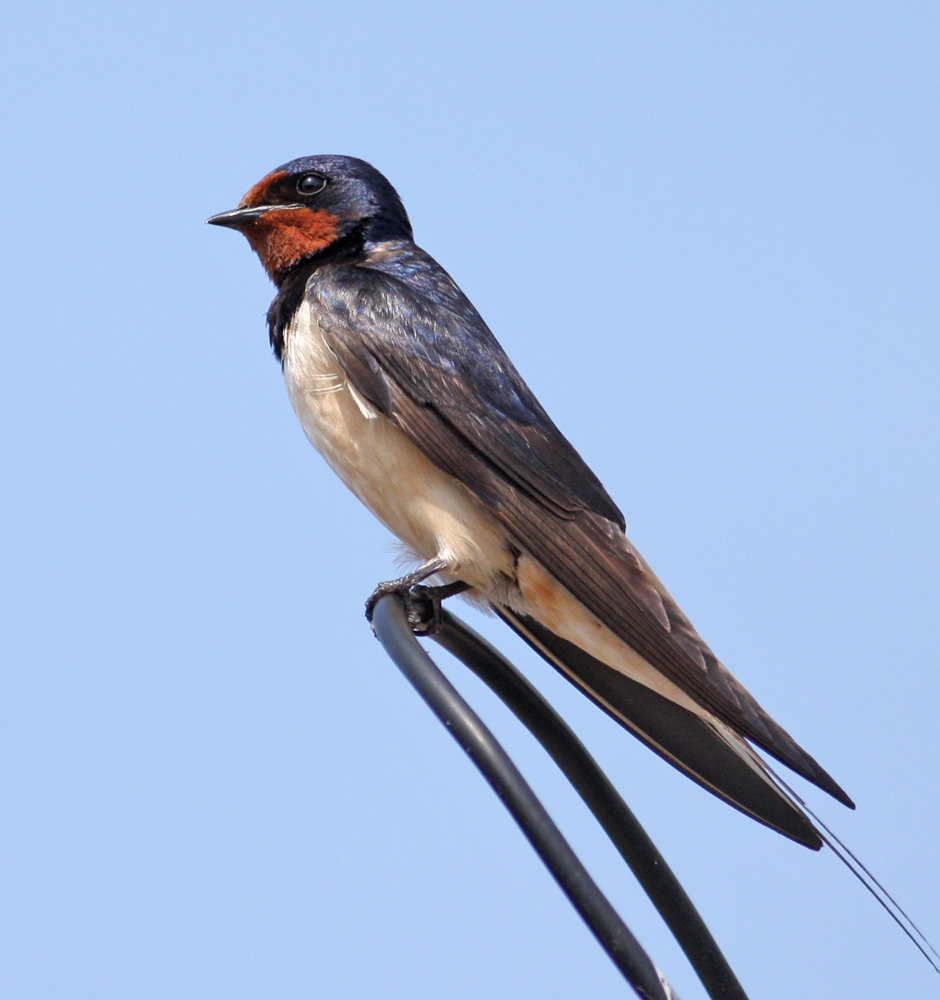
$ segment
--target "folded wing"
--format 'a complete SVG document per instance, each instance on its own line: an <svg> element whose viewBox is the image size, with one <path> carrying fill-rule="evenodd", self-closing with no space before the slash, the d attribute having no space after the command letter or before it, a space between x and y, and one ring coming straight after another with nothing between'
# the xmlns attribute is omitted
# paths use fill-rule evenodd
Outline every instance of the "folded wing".
<svg viewBox="0 0 940 1000"><path fill-rule="evenodd" d="M355 388L390 419L441 468L459 480L487 505L512 537L602 623L715 718L718 729L678 707L658 709L659 725L636 723L637 697L612 698L612 689L632 690L628 678L612 670L601 693L594 659L575 656L557 636L538 634L538 625L503 608L497 609L507 622L598 703L660 753L704 785L752 815L812 847L814 838L779 801L787 801L755 763L729 744L728 735L743 736L848 806L853 806L845 792L759 705L719 662L623 533L623 517L596 477L542 409L477 313L449 278L429 257L409 261L408 282L391 273L346 263L312 273L306 295L330 345ZM734 768L737 778L721 779L722 766L706 767L710 753ZM754 797L760 785L774 787L760 803Z"/></svg>

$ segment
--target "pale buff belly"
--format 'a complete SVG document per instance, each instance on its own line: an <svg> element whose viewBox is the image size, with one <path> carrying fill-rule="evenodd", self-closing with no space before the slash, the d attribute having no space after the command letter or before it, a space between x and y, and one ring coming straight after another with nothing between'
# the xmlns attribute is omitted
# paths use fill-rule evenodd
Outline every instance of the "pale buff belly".
<svg viewBox="0 0 940 1000"><path fill-rule="evenodd" d="M300 309L288 336L284 362L284 376L291 403L309 440L353 493L421 561L442 556L450 566L446 576L464 580L485 595L513 576L513 561L504 532L466 488L434 465L409 439L350 386L304 305Z"/></svg>
<svg viewBox="0 0 940 1000"><path fill-rule="evenodd" d="M349 385L333 353L328 348L306 305L301 306L285 341L284 376L289 398L308 439L352 492L422 562L440 555L449 565L441 579L466 581L480 601L494 600L535 618L556 634L574 643L601 661L703 717L711 716L615 635L525 553L514 560L507 535L491 515L462 484L439 469L410 440Z"/></svg>

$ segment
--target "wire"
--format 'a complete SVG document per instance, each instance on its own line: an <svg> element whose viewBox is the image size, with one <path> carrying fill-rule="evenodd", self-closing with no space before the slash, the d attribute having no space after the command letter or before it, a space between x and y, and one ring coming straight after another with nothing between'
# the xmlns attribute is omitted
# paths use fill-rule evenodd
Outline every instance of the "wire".
<svg viewBox="0 0 940 1000"><path fill-rule="evenodd" d="M505 751L416 640L406 617L405 602L397 593L380 598L374 608L373 629L386 652L465 751L496 792L572 903L607 953L638 995L646 1000L677 1000L676 996L626 925L597 886Z"/></svg>
<svg viewBox="0 0 940 1000"><path fill-rule="evenodd" d="M514 665L469 626L445 609L440 612L441 628L430 637L464 663L493 690L545 748L591 810L678 941L712 1000L747 1000L747 996L692 901L634 814L584 745L542 695Z"/></svg>

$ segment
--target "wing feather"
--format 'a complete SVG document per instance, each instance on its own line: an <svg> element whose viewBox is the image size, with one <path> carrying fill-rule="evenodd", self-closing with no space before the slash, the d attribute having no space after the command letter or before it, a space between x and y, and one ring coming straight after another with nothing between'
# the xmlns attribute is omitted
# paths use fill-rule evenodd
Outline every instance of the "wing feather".
<svg viewBox="0 0 940 1000"><path fill-rule="evenodd" d="M306 294L328 342L355 388L397 425L434 463L468 487L492 512L516 541L609 629L714 716L847 805L853 803L831 777L776 724L715 657L625 535L622 516L593 473L543 411L485 325L452 282L439 291L446 274L438 269L436 295L420 294L408 283L368 268L347 265L313 273Z"/></svg>

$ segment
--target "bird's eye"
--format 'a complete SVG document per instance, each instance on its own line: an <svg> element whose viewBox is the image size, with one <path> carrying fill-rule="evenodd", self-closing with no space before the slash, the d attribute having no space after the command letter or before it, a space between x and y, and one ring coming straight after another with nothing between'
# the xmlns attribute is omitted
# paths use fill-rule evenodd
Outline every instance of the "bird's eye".
<svg viewBox="0 0 940 1000"><path fill-rule="evenodd" d="M322 191L325 187L327 182L324 176L314 173L305 173L296 181L296 190L303 195L312 195Z"/></svg>

